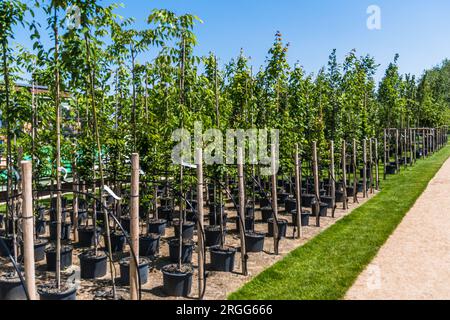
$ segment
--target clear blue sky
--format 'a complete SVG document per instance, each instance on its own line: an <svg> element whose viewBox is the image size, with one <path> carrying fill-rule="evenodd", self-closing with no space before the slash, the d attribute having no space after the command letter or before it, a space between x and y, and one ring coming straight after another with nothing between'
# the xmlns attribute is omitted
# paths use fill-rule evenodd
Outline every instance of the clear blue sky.
<svg viewBox="0 0 450 320"><path fill-rule="evenodd" d="M354 47L360 55L370 53L381 66L376 78L381 79L385 69L396 53L400 54L400 72L420 75L424 69L434 66L450 55L450 1L446 0L320 0L315 1L289 0L128 0L117 1L105 0L100 3L122 2L125 6L117 12L126 17L136 17L137 28L144 27L146 18L153 8L164 8L172 10L179 14L190 13L198 15L204 22L195 29L199 42L196 54L205 55L210 51L216 53L223 64L237 55L242 47L247 55L252 57L252 64L258 69L264 62L267 52L273 41L274 34L277 30L281 31L286 41L290 42L289 61L294 64L298 60L305 68L307 72L315 72L326 63L332 49L337 48L340 59ZM370 30L365 26L368 16L366 12L368 5L377 4L381 10L381 30Z"/></svg>

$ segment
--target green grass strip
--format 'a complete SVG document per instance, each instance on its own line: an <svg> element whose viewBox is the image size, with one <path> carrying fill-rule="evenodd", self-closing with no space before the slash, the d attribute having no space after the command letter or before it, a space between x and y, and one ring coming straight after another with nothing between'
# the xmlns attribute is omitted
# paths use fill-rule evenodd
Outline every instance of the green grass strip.
<svg viewBox="0 0 450 320"><path fill-rule="evenodd" d="M283 259L264 271L228 298L232 300L338 300L343 298L358 276L372 260L402 220L450 155L450 145L429 158L419 161L414 167L402 170L400 174L393 176L382 182L382 190L378 195L326 230L303 246L296 249Z"/></svg>

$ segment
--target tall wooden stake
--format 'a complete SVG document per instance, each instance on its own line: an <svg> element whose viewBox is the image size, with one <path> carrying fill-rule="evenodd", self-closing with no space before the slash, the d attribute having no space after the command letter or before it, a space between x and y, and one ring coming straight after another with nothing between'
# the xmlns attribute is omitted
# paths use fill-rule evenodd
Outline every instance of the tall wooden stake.
<svg viewBox="0 0 450 320"><path fill-rule="evenodd" d="M330 180L331 186L332 208L332 218L336 217L335 216L336 204L336 184L335 163L335 156L334 154L335 150L334 141L330 141Z"/></svg>
<svg viewBox="0 0 450 320"><path fill-rule="evenodd" d="M271 155L272 177L271 175L272 183L272 197L273 217L274 215L273 224L274 247L274 251L275 255L278 255L279 251L279 239L278 216L278 212L277 189L277 182L276 161L275 146L273 143L271 146Z"/></svg>
<svg viewBox="0 0 450 320"><path fill-rule="evenodd" d="M301 169L299 153L299 146L300 145L296 144L295 149L295 155L294 159L295 163L295 190L296 202L297 218L297 222L296 226L297 230L297 238L302 238L303 236L303 231L301 221L301 213L302 215L301 204Z"/></svg>
<svg viewBox="0 0 450 320"><path fill-rule="evenodd" d="M367 139L364 139L363 142L363 197L366 198L367 198Z"/></svg>
<svg viewBox="0 0 450 320"><path fill-rule="evenodd" d="M379 166L378 149L378 140L379 139L375 138L375 163L376 181L376 189L378 192L379 188L379 184L380 180L379 175Z"/></svg>
<svg viewBox="0 0 450 320"><path fill-rule="evenodd" d="M199 245L198 254L198 270L199 274L198 278L199 298L203 297L204 287L204 277L205 255L204 257L205 249L204 251L205 246L203 234L204 234L204 203L203 194L204 190L203 185L204 182L203 177L203 152L201 148L196 149L197 169L197 203L198 219L197 223L198 235L198 247Z"/></svg>
<svg viewBox="0 0 450 320"><path fill-rule="evenodd" d="M342 166L343 192L343 210L347 210L348 208L347 186L347 182L346 163L346 142L344 139L342 142L342 152L341 159L342 157L341 163L342 161Z"/></svg>
<svg viewBox="0 0 450 320"><path fill-rule="evenodd" d="M399 156L399 131L400 130L396 129L396 150L395 159L396 163L397 171L400 171Z"/></svg>
<svg viewBox="0 0 450 320"><path fill-rule="evenodd" d="M315 140L313 143L313 152L312 156L313 162L313 167L314 185L316 202L315 203L316 223L316 227L320 227L320 194L319 181L318 162L317 147L317 143Z"/></svg>
<svg viewBox="0 0 450 320"><path fill-rule="evenodd" d="M246 255L245 232L245 208L246 204L245 199L245 195L244 172L244 164L243 151L242 147L237 149L238 177L239 199L239 218L241 223L240 228L241 257L242 262L242 273L245 277L248 275L246 259Z"/></svg>
<svg viewBox="0 0 450 320"><path fill-rule="evenodd" d="M382 179L386 180L387 176L387 157L389 150L386 148L388 148L387 143L387 131L388 130L384 129L384 178Z"/></svg>
<svg viewBox="0 0 450 320"><path fill-rule="evenodd" d="M23 203L22 216L23 220L24 254L25 278L27 291L28 291L30 300L37 300L36 295L35 268L34 241L33 212L32 176L32 163L29 161L22 161L22 199Z"/></svg>
<svg viewBox="0 0 450 320"><path fill-rule="evenodd" d="M139 264L139 176L140 172L139 155L135 153L132 156L131 188L130 211L130 228L131 246L136 256L136 261L131 257L130 258L130 272L129 276L130 282L130 292L131 300L138 300L138 287L139 287L137 274L138 270L138 266L136 262Z"/></svg>
<svg viewBox="0 0 450 320"><path fill-rule="evenodd" d="M357 172L357 144L356 139L353 139L353 161L352 159L353 165L353 190L354 194L353 197L353 201L354 203L358 202L357 177L356 170Z"/></svg>

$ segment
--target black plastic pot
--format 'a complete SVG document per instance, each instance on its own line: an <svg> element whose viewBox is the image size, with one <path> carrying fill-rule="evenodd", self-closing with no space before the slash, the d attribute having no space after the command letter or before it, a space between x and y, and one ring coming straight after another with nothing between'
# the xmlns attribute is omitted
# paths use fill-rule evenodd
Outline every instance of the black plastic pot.
<svg viewBox="0 0 450 320"><path fill-rule="evenodd" d="M386 172L389 176L390 175L396 174L397 170L397 166L396 165L388 164L386 167Z"/></svg>
<svg viewBox="0 0 450 320"><path fill-rule="evenodd" d="M107 255L104 253L99 251L96 256L94 251L89 251L79 255L80 265L80 273L81 279L96 279L101 278L105 276L107 272Z"/></svg>
<svg viewBox="0 0 450 320"><path fill-rule="evenodd" d="M285 200L285 208L286 212L291 213L294 209L295 211L296 207L297 201L295 199L289 198Z"/></svg>
<svg viewBox="0 0 450 320"><path fill-rule="evenodd" d="M355 193L354 190L353 186L350 187L350 186L346 188L347 192L347 197L353 197Z"/></svg>
<svg viewBox="0 0 450 320"><path fill-rule="evenodd" d="M245 231L254 231L255 224L255 220L254 217L248 216L246 217L245 218ZM240 230L241 225L239 217L236 217L235 224L236 222L236 229L239 234Z"/></svg>
<svg viewBox="0 0 450 320"><path fill-rule="evenodd" d="M110 234L111 244L111 248L113 253L123 252L126 241L126 239L125 235L121 232L113 232ZM106 244L106 240L105 238L105 242Z"/></svg>
<svg viewBox="0 0 450 320"><path fill-rule="evenodd" d="M194 242L192 241L183 241L181 256L182 260L182 263L191 263L192 259L192 256L194 248ZM173 239L169 241L169 251L170 261L174 263L178 262L179 256L179 240L177 239Z"/></svg>
<svg viewBox="0 0 450 320"><path fill-rule="evenodd" d="M267 198L263 198L259 200L259 203L261 208L266 207L270 207L270 202Z"/></svg>
<svg viewBox="0 0 450 320"><path fill-rule="evenodd" d="M310 216L310 212L304 211L303 211L301 215L301 225L304 226L309 226ZM297 220L298 216L297 214L297 210L293 210L292 213L292 215L293 225L297 226Z"/></svg>
<svg viewBox="0 0 450 320"><path fill-rule="evenodd" d="M189 210L187 210L186 213L186 220L192 222L197 223L198 219L197 215L197 211Z"/></svg>
<svg viewBox="0 0 450 320"><path fill-rule="evenodd" d="M43 286L39 286L38 289L38 293L40 297L40 300L59 301L72 301L76 300L77 287L73 286L65 289L59 292L57 292L54 288Z"/></svg>
<svg viewBox="0 0 450 320"><path fill-rule="evenodd" d="M301 195L302 201L302 206L305 207L311 207L311 204L314 199L315 199L315 195L313 194L303 194Z"/></svg>
<svg viewBox="0 0 450 320"><path fill-rule="evenodd" d="M172 223L173 219L173 208L169 206L165 207L159 207L158 210L158 216L161 220L162 219L166 220L166 223L169 227Z"/></svg>
<svg viewBox="0 0 450 320"><path fill-rule="evenodd" d="M192 240L193 238L195 226L195 223L189 221L183 222L182 235L183 240ZM179 238L180 228L180 221L178 220L179 221L175 221L173 225L174 225L175 237Z"/></svg>
<svg viewBox="0 0 450 320"><path fill-rule="evenodd" d="M148 234L150 235L144 237L140 237L139 242L139 254L140 256L149 257L153 257L159 253L160 241L160 237L162 237L158 234Z"/></svg>
<svg viewBox="0 0 450 320"><path fill-rule="evenodd" d="M162 268L163 278L163 290L165 294L169 296L180 297L187 297L191 292L193 271L191 265L183 266L182 270L179 270L177 265L168 265Z"/></svg>
<svg viewBox="0 0 450 320"><path fill-rule="evenodd" d="M8 276L4 277L0 277L0 301L6 300L8 301L27 300L25 290L20 279L17 275Z"/></svg>
<svg viewBox="0 0 450 320"><path fill-rule="evenodd" d="M62 223L61 226L61 240L69 240L70 238L71 228L71 224L69 223ZM55 241L56 239L57 222L51 222L50 227L50 240Z"/></svg>
<svg viewBox="0 0 450 320"><path fill-rule="evenodd" d="M37 235L44 235L46 232L46 228L47 222L45 220L37 219L35 221L35 231Z"/></svg>
<svg viewBox="0 0 450 320"><path fill-rule="evenodd" d="M273 218L273 212L272 207L263 207L262 209L261 207L262 218L262 222L267 223L269 219Z"/></svg>
<svg viewBox="0 0 450 320"><path fill-rule="evenodd" d="M88 227L81 227L77 229L79 239L78 243L80 247L87 248L93 246L95 243L95 238L94 238L96 235L97 239L97 243L99 239L99 235L101 230L99 228L95 228L98 229L94 232L94 227L90 226Z"/></svg>
<svg viewBox="0 0 450 320"><path fill-rule="evenodd" d="M122 218L121 216L120 223L121 225L124 230L128 233L130 233L131 228L130 225L130 217L128 216L123 216Z"/></svg>
<svg viewBox="0 0 450 320"><path fill-rule="evenodd" d="M336 191L335 195L335 199L336 203L340 203L344 202L344 195L343 191Z"/></svg>
<svg viewBox="0 0 450 320"><path fill-rule="evenodd" d="M322 196L321 199L322 202L327 204L328 208L331 209L333 204L333 198L330 196Z"/></svg>
<svg viewBox="0 0 450 320"><path fill-rule="evenodd" d="M280 204L284 204L288 198L289 198L290 194L285 192L281 192L277 194L278 199L278 203Z"/></svg>
<svg viewBox="0 0 450 320"><path fill-rule="evenodd" d="M69 268L72 264L72 258L73 248L70 246L62 246L61 249L61 259L60 263L62 271L63 270ZM47 270L50 271L56 271L56 249L53 247L51 247L45 250L47 263Z"/></svg>
<svg viewBox="0 0 450 320"><path fill-rule="evenodd" d="M140 281L141 285L148 283L149 265L150 261L147 258L143 257L139 259L139 263L138 270L140 277ZM120 266L120 282L124 285L128 285L129 281L130 257L126 257L119 262Z"/></svg>
<svg viewBox="0 0 450 320"><path fill-rule="evenodd" d="M211 247L215 246L220 245L221 241L221 231L220 226L205 226L205 246L207 247Z"/></svg>
<svg viewBox="0 0 450 320"><path fill-rule="evenodd" d="M167 225L167 220L161 219L157 220L152 220L149 222L148 229L148 233L154 234L158 234L162 236L165 236L165 232Z"/></svg>
<svg viewBox="0 0 450 320"><path fill-rule="evenodd" d="M45 260L45 250L48 243L48 241L43 239L37 239L34 244L34 250L35 262L40 262Z"/></svg>
<svg viewBox="0 0 450 320"><path fill-rule="evenodd" d="M328 204L323 202L320 202L319 209L319 216L321 217L325 217L327 216ZM315 210L316 210L316 207L314 202L312 205L312 216L315 217L316 217L317 214Z"/></svg>
<svg viewBox="0 0 450 320"><path fill-rule="evenodd" d="M234 272L235 255L237 250L234 248L221 248L217 247L215 248L211 248L210 252L211 258L211 263L210 267L212 271L229 272Z"/></svg>
<svg viewBox="0 0 450 320"><path fill-rule="evenodd" d="M279 237L281 238L285 238L287 233L287 231L288 221L284 219L278 219L278 227ZM274 235L274 229L273 227L274 221L273 219L269 219L268 224L268 232L267 236L269 237L273 237Z"/></svg>
<svg viewBox="0 0 450 320"><path fill-rule="evenodd" d="M255 213L255 209L253 205L248 205L250 206L246 206L245 211L245 215L248 217L253 217L254 219Z"/></svg>
<svg viewBox="0 0 450 320"><path fill-rule="evenodd" d="M8 254L11 253L12 255L14 248L14 242L12 237L6 236L1 236L1 238L6 246L8 250L5 250L5 249L1 243L0 244L0 256L3 257L8 257ZM9 249L9 252L8 251Z"/></svg>
<svg viewBox="0 0 450 320"><path fill-rule="evenodd" d="M223 215L225 207L223 204L212 203L210 204L209 205L209 212L210 214L214 213L218 216L220 216L221 212Z"/></svg>
<svg viewBox="0 0 450 320"><path fill-rule="evenodd" d="M256 232L248 232L245 234L246 244L246 252L252 252L256 253L258 252L262 252L264 248L265 234Z"/></svg>

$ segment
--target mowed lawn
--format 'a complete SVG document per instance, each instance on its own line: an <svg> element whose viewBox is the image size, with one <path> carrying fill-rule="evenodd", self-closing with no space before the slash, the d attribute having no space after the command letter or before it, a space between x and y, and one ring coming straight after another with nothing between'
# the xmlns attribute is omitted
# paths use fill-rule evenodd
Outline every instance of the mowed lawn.
<svg viewBox="0 0 450 320"><path fill-rule="evenodd" d="M282 260L260 274L228 298L232 300L337 300L343 298L358 276L371 261L427 186L429 182L439 170L450 155L450 145L428 158L418 161L416 165L407 169L402 168L400 175L390 176L386 181L382 181L382 191L375 197L307 243L292 252Z"/></svg>

